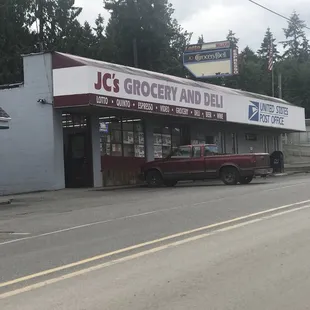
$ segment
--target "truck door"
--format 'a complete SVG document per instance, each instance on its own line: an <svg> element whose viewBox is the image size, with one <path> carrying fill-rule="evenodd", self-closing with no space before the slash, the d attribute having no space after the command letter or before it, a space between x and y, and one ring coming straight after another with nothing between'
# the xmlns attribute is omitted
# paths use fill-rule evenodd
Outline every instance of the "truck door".
<svg viewBox="0 0 310 310"><path fill-rule="evenodd" d="M174 150L171 154L169 158L165 162L161 163L161 169L165 179L172 179L185 180L189 179L190 175L191 165L190 167L192 154L191 151L191 146L181 146Z"/></svg>
<svg viewBox="0 0 310 310"><path fill-rule="evenodd" d="M221 164L221 159L219 155L218 157L218 149L216 145L205 145L203 149L203 154L205 169L205 174L206 178L216 178L218 170Z"/></svg>
<svg viewBox="0 0 310 310"><path fill-rule="evenodd" d="M205 173L205 166L203 154L203 148L205 147L197 146L193 146L192 149L192 158L190 164L190 169L191 179L195 180L196 179L202 179L205 177L203 176Z"/></svg>

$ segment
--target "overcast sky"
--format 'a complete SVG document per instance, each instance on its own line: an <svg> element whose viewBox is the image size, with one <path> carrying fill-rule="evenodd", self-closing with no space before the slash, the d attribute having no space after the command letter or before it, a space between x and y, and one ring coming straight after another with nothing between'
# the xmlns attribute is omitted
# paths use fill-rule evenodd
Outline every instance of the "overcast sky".
<svg viewBox="0 0 310 310"><path fill-rule="evenodd" d="M268 25L273 32L277 41L284 40L283 29L287 25L287 21L253 4L247 0L170 0L175 9L175 17L183 27L185 29L193 33L193 43L195 43L199 35L203 34L206 42L224 40L229 29L232 29L240 39L240 47L242 48L247 45L256 50L260 45ZM255 1L289 17L294 9L299 13L301 18L306 21L308 27L310 27L310 0L257 0ZM76 5L83 7L83 12L81 16L81 21L87 20L92 24L96 17L100 12L108 21L109 15L103 8L102 0L76 0ZM310 35L310 31L307 30L308 38Z"/></svg>

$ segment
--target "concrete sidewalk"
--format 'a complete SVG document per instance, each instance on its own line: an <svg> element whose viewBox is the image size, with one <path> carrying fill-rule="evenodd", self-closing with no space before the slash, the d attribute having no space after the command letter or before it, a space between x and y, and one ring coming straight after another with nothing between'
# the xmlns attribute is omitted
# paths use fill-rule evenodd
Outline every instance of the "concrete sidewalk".
<svg viewBox="0 0 310 310"><path fill-rule="evenodd" d="M130 189L139 188L145 186L140 184L141 185L133 185L108 187L96 188L86 188L70 189L66 189L55 191L46 191L25 193L15 194L3 196L0 196L0 208L4 206L14 205L22 203L36 203L34 202L48 203L54 201L65 201L73 199L92 198L100 197L105 196L104 192L108 193L113 191Z"/></svg>
<svg viewBox="0 0 310 310"><path fill-rule="evenodd" d="M93 199L97 200L101 197L106 197L109 192L121 190L126 190L142 188L147 187L147 186L143 184L135 185L118 186L97 188L75 189L66 189L55 191L47 191L17 194L5 196L0 196L0 208L19 205L34 204L39 203L50 204L57 201L61 202L61 201L65 202L70 200L75 201L79 199L83 200L87 199ZM271 176L278 177L288 176L290 175L306 173L310 172L310 166L306 167L302 165L296 166L287 166L286 164L284 173L276 173ZM196 185L199 183L197 182L189 181L185 181L178 184L190 184L192 183ZM209 182L218 182L215 180L208 181L202 181L202 183ZM114 195L109 194L110 197Z"/></svg>
<svg viewBox="0 0 310 310"><path fill-rule="evenodd" d="M309 173L310 171L310 163L295 163L293 164L285 164L285 172L290 173Z"/></svg>

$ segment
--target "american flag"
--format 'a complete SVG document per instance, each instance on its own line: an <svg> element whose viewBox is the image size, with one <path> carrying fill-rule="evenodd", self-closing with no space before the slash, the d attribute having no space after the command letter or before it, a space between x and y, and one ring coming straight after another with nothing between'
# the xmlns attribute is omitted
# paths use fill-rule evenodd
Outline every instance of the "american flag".
<svg viewBox="0 0 310 310"><path fill-rule="evenodd" d="M269 47L268 63L268 71L271 72L273 71L273 67L274 63L273 62L273 40L271 40Z"/></svg>

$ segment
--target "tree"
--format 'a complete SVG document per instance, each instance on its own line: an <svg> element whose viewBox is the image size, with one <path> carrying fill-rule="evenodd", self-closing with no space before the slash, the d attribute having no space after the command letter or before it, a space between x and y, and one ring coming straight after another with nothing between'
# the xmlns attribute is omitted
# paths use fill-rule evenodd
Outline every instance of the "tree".
<svg viewBox="0 0 310 310"><path fill-rule="evenodd" d="M239 38L237 38L235 33L231 30L230 29L226 37L226 38L231 44L231 48L236 49L238 49Z"/></svg>
<svg viewBox="0 0 310 310"><path fill-rule="evenodd" d="M268 71L268 65L270 57L270 51L272 48L273 62L280 60L280 56L277 47L276 40L273 35L269 27L267 29L260 48L257 52L258 57L261 64L261 69L262 79L261 81L263 88L264 93L268 95L273 95L272 90L272 76L271 72Z"/></svg>
<svg viewBox="0 0 310 310"><path fill-rule="evenodd" d="M240 68L240 72L239 87L243 90L257 93L266 94L266 89L264 89L262 69L261 63L259 58L252 49L247 46L241 53L240 57L241 61Z"/></svg>
<svg viewBox="0 0 310 310"><path fill-rule="evenodd" d="M201 34L198 38L197 44L198 43L199 44L203 44L204 42L204 36L202 35Z"/></svg>
<svg viewBox="0 0 310 310"><path fill-rule="evenodd" d="M283 29L285 34L286 40L282 42L285 51L283 55L284 58L291 58L298 59L301 61L305 60L305 56L309 55L309 46L308 41L306 37L304 29L305 29L306 25L304 21L300 19L299 15L294 11L289 20L287 28Z"/></svg>
<svg viewBox="0 0 310 310"><path fill-rule="evenodd" d="M0 5L0 80L0 84L7 84L23 81L23 75L21 54L33 52L35 45L35 33L28 28L32 23L31 15L34 13L33 8L33 4L31 0L12 0Z"/></svg>
<svg viewBox="0 0 310 310"><path fill-rule="evenodd" d="M36 5L35 18L39 25L38 34L40 42L44 50L54 50L64 46L63 41L67 41L72 35L81 30L81 24L76 20L82 11L82 7L74 7L75 0L36 0Z"/></svg>
<svg viewBox="0 0 310 310"><path fill-rule="evenodd" d="M292 103L305 108L307 117L310 118L310 90L309 86L310 80L310 63L302 63L297 59L286 59L278 64L278 69L282 74L282 79L283 99L284 99Z"/></svg>
<svg viewBox="0 0 310 310"><path fill-rule="evenodd" d="M220 79L222 80L221 83L228 87L233 88L239 88L240 77L238 76L229 76L231 77L227 77ZM230 42L232 50L233 49L238 49L239 38L237 38L235 33L231 30L230 29L226 37L226 40Z"/></svg>
<svg viewBox="0 0 310 310"><path fill-rule="evenodd" d="M258 56L262 59L265 60L266 64L268 63L270 53L270 49L272 46L273 56L273 60L276 61L279 59L279 53L277 47L276 40L273 35L273 34L268 26L263 41L260 48L257 52Z"/></svg>
<svg viewBox="0 0 310 310"><path fill-rule="evenodd" d="M190 34L183 30L178 23L172 16L174 11L171 4L166 0L103 0L105 9L109 11L111 15L110 19L106 28L106 36L112 52L108 57L111 61L122 64L131 66L135 66L135 51L136 51L139 68L166 73L180 75L184 75L181 57L184 50L190 39Z"/></svg>

